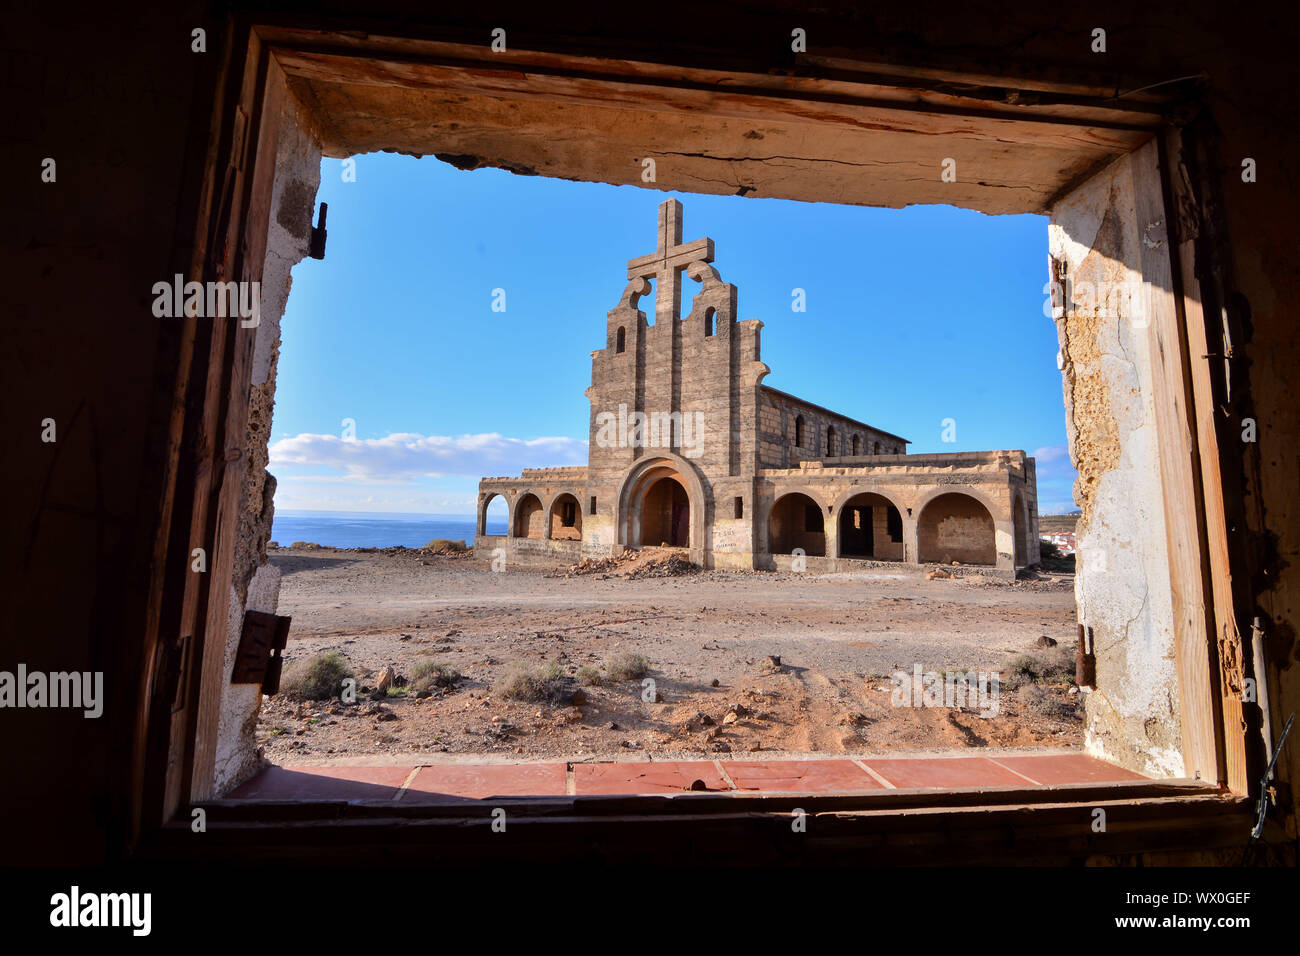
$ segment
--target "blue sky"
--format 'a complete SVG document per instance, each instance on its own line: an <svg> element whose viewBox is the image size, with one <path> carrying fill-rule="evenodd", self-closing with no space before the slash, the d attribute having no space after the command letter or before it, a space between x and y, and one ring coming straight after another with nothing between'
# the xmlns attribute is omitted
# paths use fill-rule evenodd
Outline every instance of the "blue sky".
<svg viewBox="0 0 1300 956"><path fill-rule="evenodd" d="M655 250L657 205L672 194L684 205L684 240L712 237L721 278L739 286L739 318L763 320L762 358L772 370L765 383L910 439L910 453L1020 448L1038 456L1040 511L1073 510L1055 327L1043 310L1047 265L1046 218L1034 216L988 216L943 205L893 210L691 194L518 176L495 169L462 172L435 159L373 154L356 157L355 181L344 181L342 160L324 160L318 201L329 203L327 258L296 265L282 332L270 466L277 479L276 508L444 514L472 514L479 476L518 474L521 467L584 464L592 351L604 346L605 317L626 285L626 261ZM942 442L943 419L956 421L956 442ZM791 310L795 288L805 289L806 312ZM683 279L683 313L698 285ZM504 289L505 312L492 311L495 289ZM345 420L354 421L354 440L344 441Z"/></svg>

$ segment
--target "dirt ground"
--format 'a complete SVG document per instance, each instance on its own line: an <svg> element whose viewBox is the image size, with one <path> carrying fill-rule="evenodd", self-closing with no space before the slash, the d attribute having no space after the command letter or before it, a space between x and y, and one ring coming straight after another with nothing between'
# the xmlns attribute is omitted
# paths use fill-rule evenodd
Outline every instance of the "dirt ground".
<svg viewBox="0 0 1300 956"><path fill-rule="evenodd" d="M584 760L649 754L671 758L750 752L865 754L891 750L1080 745L1083 729L1067 677L1019 679L1007 663L1022 655L1070 660L1075 628L1073 582L1069 574L1012 582L953 569L955 577L930 580L917 568L880 566L848 574L702 571L669 574L648 555L635 564L576 573L526 569L494 573L486 560L400 549L377 551L280 548L269 553L283 575L279 612L293 618L285 666L327 650L342 653L357 675L357 702L291 700L282 695L264 699L257 737L274 763L344 763L354 758L423 756L430 762L487 754ZM912 672L917 663L926 671L987 671L1002 675L997 716L982 717L976 708L893 706L895 671ZM382 668L392 667L399 686L422 660L448 665L464 676L454 687L420 697L400 686L377 698L372 688ZM506 699L501 683L524 666L537 674L550 663L563 682L564 698L542 702ZM630 653L649 659L649 692L641 679L613 680L595 673ZM579 687L587 699L575 707L572 692ZM1044 651L1043 636L1061 645Z"/></svg>

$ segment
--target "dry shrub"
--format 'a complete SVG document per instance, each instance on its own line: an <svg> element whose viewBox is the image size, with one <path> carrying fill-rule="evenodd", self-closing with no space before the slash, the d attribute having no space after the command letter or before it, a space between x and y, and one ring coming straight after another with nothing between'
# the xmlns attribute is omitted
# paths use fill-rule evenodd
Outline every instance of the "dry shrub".
<svg viewBox="0 0 1300 956"><path fill-rule="evenodd" d="M457 540L438 538L431 541L426 544L423 549L428 551L467 552L469 549L463 541Z"/></svg>
<svg viewBox="0 0 1300 956"><path fill-rule="evenodd" d="M641 679L651 670L651 662L642 655L634 654L621 654L611 659L605 666L605 673L609 680L617 682Z"/></svg>
<svg viewBox="0 0 1300 956"><path fill-rule="evenodd" d="M1022 706L1027 710L1038 715L1066 721L1076 721L1081 719L1081 712L1076 700L1068 698L1063 699L1058 693L1042 685L1032 684L1024 688L1020 695Z"/></svg>
<svg viewBox="0 0 1300 956"><path fill-rule="evenodd" d="M413 666L407 690L416 693L454 687L463 677L461 673L451 666L431 661L420 661Z"/></svg>
<svg viewBox="0 0 1300 956"><path fill-rule="evenodd" d="M508 699L532 702L548 701L557 703L571 698L577 682L566 676L558 663L552 663L538 670L525 666L518 666L502 678L493 688L494 694Z"/></svg>
<svg viewBox="0 0 1300 956"><path fill-rule="evenodd" d="M342 692L344 680L354 677L354 673L344 657L337 652L331 651L317 654L307 658L296 660L286 666L280 684L280 693L292 699L321 700L339 697Z"/></svg>

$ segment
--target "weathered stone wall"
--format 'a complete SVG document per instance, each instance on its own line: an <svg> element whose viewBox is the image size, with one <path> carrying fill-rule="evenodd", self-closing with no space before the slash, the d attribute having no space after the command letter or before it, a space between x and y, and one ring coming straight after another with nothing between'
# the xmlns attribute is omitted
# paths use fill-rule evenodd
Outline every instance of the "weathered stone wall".
<svg viewBox="0 0 1300 956"><path fill-rule="evenodd" d="M958 495L945 495L935 500L921 517L918 526L918 540L920 560L924 562L975 564L990 565L996 563L996 551L993 518L983 506L973 499Z"/></svg>
<svg viewBox="0 0 1300 956"><path fill-rule="evenodd" d="M592 383L586 393L591 403L587 496L597 498L595 513L584 527L584 553L597 557L634 542L619 507L626 479L638 463L650 462L663 452L679 458L701 488L700 500L692 499L693 523L700 527L691 549L699 561L715 543L703 529L712 526L739 496L748 512L752 497L752 477L757 466L757 392L767 368L760 360L760 321L737 321L737 289L722 281L716 268L701 260L690 265L683 294L692 295L688 313L677 321L663 299L652 326L637 304L650 288L643 280L631 278L618 305L608 313L606 347L592 353ZM749 519L731 519L721 546L747 553L752 550ZM653 421L676 415L683 426L665 435L663 428L641 435L642 447L636 446L635 413L640 412ZM660 222L664 228L665 208L660 208Z"/></svg>
<svg viewBox="0 0 1300 956"><path fill-rule="evenodd" d="M783 468L796 467L800 461L858 455L905 454L907 442L899 437L763 385L759 395L759 446L760 468ZM802 418L802 446L796 442L797 421ZM858 450L854 450L855 438Z"/></svg>

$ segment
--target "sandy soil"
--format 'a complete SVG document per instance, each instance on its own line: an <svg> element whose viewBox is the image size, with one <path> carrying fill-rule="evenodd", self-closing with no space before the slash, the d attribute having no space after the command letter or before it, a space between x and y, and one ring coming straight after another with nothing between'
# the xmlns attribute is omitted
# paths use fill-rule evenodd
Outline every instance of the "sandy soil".
<svg viewBox="0 0 1300 956"><path fill-rule="evenodd" d="M294 618L285 666L321 651L339 651L355 669L361 693L356 704L265 698L257 739L273 762L337 763L360 757L419 757L427 762L486 754L573 759L656 754L674 757L753 752L864 754L888 750L1081 744L1082 726L1067 683L1002 686L997 717L985 718L972 709L891 706L892 673L914 669L999 671L1016 655L1064 655L1074 640L1073 580L1067 575L1014 583L977 575L927 581L919 569L885 566L847 575L704 571L663 577L627 577L625 571L579 574L525 569L494 574L486 561L403 550L384 552L278 549L270 557L283 574L279 611ZM552 662L586 693L586 704L509 701L500 693L501 681L523 665L537 670ZM448 664L464 676L454 688L419 699L403 689L375 701L368 692L381 668L392 667L401 681L419 661ZM659 702L644 701L642 680L595 680L588 671L627 653L647 657ZM1035 647L1043 635L1061 643L1050 651Z"/></svg>

